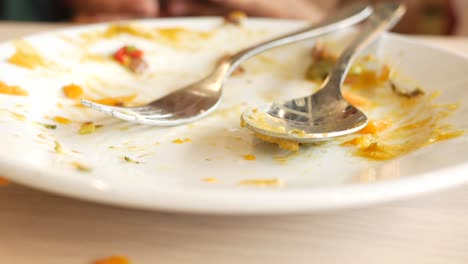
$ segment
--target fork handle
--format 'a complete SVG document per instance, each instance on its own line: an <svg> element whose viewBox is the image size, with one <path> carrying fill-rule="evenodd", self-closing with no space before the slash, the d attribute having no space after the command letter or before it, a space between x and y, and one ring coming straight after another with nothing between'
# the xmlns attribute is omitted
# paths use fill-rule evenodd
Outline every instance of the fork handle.
<svg viewBox="0 0 468 264"><path fill-rule="evenodd" d="M231 65L227 73L226 78L243 62L249 58L264 51L277 47L304 40L320 36L352 26L366 19L372 14L373 10L371 6L360 3L350 5L340 10L335 14L327 18L323 21L313 26L310 26L282 36L277 37L240 51L230 57L231 61Z"/></svg>

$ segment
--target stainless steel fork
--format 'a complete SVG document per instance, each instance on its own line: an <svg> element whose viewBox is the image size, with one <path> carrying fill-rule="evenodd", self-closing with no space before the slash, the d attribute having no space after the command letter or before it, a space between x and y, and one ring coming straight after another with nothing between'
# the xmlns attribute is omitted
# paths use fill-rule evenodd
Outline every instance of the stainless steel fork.
<svg viewBox="0 0 468 264"><path fill-rule="evenodd" d="M221 100L223 83L232 72L245 60L261 52L280 46L308 39L326 34L346 28L356 24L366 19L373 11L373 7L363 4L355 4L342 9L319 24L302 29L261 43L252 47L242 50L235 54L221 58L212 72L206 77L199 81L177 90L145 105L136 107L120 107L104 105L82 99L81 103L96 110L123 120L138 123L162 126L172 126L179 125L195 121L206 116L217 108Z"/></svg>

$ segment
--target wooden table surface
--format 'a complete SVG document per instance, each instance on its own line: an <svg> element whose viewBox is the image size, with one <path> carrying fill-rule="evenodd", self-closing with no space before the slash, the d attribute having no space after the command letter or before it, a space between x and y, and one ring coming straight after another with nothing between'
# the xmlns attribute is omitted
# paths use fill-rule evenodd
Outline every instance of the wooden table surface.
<svg viewBox="0 0 468 264"><path fill-rule="evenodd" d="M134 264L177 263L243 263L380 263L412 263L468 263L468 185L430 195L361 209L308 215L245 217L197 215L187 215L122 209L69 199L26 188L15 184L0 188L0 264L87 264L98 258L117 254L128 256ZM57 28L64 25L1 23L0 28L0 39L4 40L35 32ZM429 42L468 54L468 39L424 38ZM0 175L8 173L0 171Z"/></svg>

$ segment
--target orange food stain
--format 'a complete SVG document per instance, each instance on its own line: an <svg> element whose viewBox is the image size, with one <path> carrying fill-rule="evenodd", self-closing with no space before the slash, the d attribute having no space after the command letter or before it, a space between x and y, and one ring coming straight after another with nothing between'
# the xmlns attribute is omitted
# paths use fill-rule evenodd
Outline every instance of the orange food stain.
<svg viewBox="0 0 468 264"><path fill-rule="evenodd" d="M10 182L7 178L3 177L0 177L0 187L4 187L9 185L10 183Z"/></svg>
<svg viewBox="0 0 468 264"><path fill-rule="evenodd" d="M131 263L127 257L119 256L112 256L107 258L98 260L93 263L94 264L129 264Z"/></svg>
<svg viewBox="0 0 468 264"><path fill-rule="evenodd" d="M79 86L75 84L69 84L71 85L67 85L62 88L64 94L67 98L74 99L78 99L82 97L84 93L83 89Z"/></svg>
<svg viewBox="0 0 468 264"><path fill-rule="evenodd" d="M358 131L362 134L374 134L379 133L391 127L393 122L392 121L391 119L384 119L382 120L370 121L366 127L360 131Z"/></svg>
<svg viewBox="0 0 468 264"><path fill-rule="evenodd" d="M455 130L452 126L439 124L440 120L447 116L445 115L439 116L436 114L431 117L415 121L410 121L406 124L403 124L396 129L387 131L378 131L378 129L369 129L375 132L356 137L341 144L341 146L356 147L355 155L373 160L383 161L397 158L426 146L442 141L460 137L466 133L461 130Z"/></svg>
<svg viewBox="0 0 468 264"><path fill-rule="evenodd" d="M59 116L55 116L54 119L55 122L66 125L71 124L72 122L71 120L64 117Z"/></svg>
<svg viewBox="0 0 468 264"><path fill-rule="evenodd" d="M249 155L245 155L243 156L244 160L252 161L256 160L256 156L252 154L247 154Z"/></svg>
<svg viewBox="0 0 468 264"><path fill-rule="evenodd" d="M19 96L26 96L30 94L25 90L18 86L12 86L8 85L5 83L0 81L0 93L5 94Z"/></svg>
<svg viewBox="0 0 468 264"><path fill-rule="evenodd" d="M386 82L390 79L391 73L391 69L388 65L384 65L379 73L375 71L370 70L366 70L358 74L349 74L346 79L345 83L352 86L354 88L366 88L373 87L377 86Z"/></svg>
<svg viewBox="0 0 468 264"><path fill-rule="evenodd" d="M341 145L344 146L356 146L360 148L364 148L368 147L371 143L372 137L371 135L366 135L362 136L356 137L348 141L342 143Z"/></svg>
<svg viewBox="0 0 468 264"><path fill-rule="evenodd" d="M348 102L354 106L359 107L361 107L369 105L369 100L359 95L348 92L344 92L343 95L343 96Z"/></svg>

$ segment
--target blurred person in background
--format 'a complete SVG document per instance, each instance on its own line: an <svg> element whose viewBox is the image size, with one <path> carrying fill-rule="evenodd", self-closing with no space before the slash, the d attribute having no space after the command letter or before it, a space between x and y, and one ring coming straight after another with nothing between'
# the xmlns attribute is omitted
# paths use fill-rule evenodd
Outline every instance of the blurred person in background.
<svg viewBox="0 0 468 264"><path fill-rule="evenodd" d="M2 19L14 20L59 21L71 20L82 23L86 23L155 17L223 15L233 10L241 10L252 16L300 19L318 22L326 15L342 5L348 4L357 0L158 0L15 0L0 0L0 8ZM461 6L466 6L467 0L399 0L408 5L408 14L395 30L404 33L437 34L451 34L455 32L460 32L463 23L459 23L464 17ZM379 0L367 0L373 3L379 2Z"/></svg>

